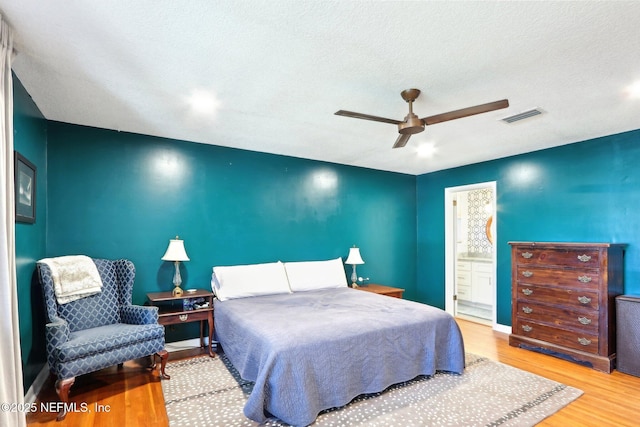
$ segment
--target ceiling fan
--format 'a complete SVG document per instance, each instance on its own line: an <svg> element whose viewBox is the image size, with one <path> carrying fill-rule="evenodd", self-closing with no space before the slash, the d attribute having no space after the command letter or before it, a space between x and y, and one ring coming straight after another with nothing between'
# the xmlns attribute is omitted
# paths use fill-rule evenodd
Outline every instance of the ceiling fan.
<svg viewBox="0 0 640 427"><path fill-rule="evenodd" d="M419 89L408 89L401 92L401 96L409 105L409 113L402 121L354 112L343 110L339 110L334 114L337 115L393 124L397 125L400 134L392 147L397 148L404 147L407 143L411 135L424 131L425 126L430 125L483 113L505 108L509 106L508 100L506 99L456 110L427 117L419 118L413 111L413 102L417 99L421 92Z"/></svg>

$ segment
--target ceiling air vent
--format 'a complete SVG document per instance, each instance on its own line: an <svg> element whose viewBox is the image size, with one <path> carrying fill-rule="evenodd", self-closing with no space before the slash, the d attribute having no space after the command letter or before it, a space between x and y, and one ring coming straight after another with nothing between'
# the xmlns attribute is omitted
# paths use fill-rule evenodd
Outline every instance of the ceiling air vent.
<svg viewBox="0 0 640 427"><path fill-rule="evenodd" d="M542 114L542 110L538 109L539 108L535 108L520 113L503 118L501 120L507 123L511 123L522 120Z"/></svg>

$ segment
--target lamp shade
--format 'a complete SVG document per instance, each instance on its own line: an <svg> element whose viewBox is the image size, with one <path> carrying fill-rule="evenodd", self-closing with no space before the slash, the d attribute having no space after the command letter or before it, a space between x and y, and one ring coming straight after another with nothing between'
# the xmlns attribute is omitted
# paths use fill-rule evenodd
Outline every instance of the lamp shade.
<svg viewBox="0 0 640 427"><path fill-rule="evenodd" d="M351 248L350 249L349 254L345 263L350 265L363 264L365 263L362 258L358 247L353 247Z"/></svg>
<svg viewBox="0 0 640 427"><path fill-rule="evenodd" d="M178 235L175 239L171 239L168 247L164 255L161 259L164 261L188 261L190 260L186 253L183 240L178 239Z"/></svg>

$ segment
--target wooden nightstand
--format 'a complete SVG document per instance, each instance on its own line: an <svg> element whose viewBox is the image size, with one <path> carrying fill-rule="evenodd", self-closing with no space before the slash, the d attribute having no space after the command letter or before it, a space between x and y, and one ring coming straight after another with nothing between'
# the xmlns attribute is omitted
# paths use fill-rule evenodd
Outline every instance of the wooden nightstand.
<svg viewBox="0 0 640 427"><path fill-rule="evenodd" d="M362 285L357 288L356 289L388 296L398 298L402 298L403 293L405 289L391 287L377 284L368 284L366 285Z"/></svg>
<svg viewBox="0 0 640 427"><path fill-rule="evenodd" d="M173 296L171 292L162 292L148 293L147 296L150 304L159 308L159 323L163 325L168 325L186 323L200 321L200 342L201 348L204 348L204 322L207 321L208 325L208 335L209 341L208 348L210 357L215 357L212 347L214 327L213 316L213 292L204 290L197 290L194 292L185 292L180 296ZM185 307L185 300L191 300L197 298L202 298L208 305L202 308L192 309Z"/></svg>

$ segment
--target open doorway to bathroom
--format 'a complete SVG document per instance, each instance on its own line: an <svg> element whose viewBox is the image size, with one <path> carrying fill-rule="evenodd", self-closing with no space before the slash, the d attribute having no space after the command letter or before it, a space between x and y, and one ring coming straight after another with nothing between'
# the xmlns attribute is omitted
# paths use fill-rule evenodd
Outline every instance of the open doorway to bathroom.
<svg viewBox="0 0 640 427"><path fill-rule="evenodd" d="M456 316L470 320L491 325L495 324L495 303L496 299L495 284L496 263L495 256L496 219L495 210L495 201L496 187L495 182L491 182L445 189L446 213L446 248L447 282L446 286L447 310Z"/></svg>

